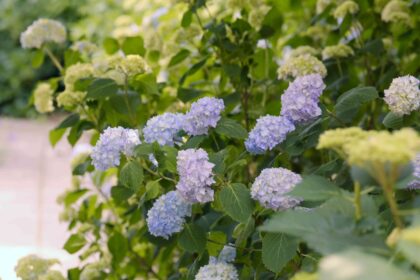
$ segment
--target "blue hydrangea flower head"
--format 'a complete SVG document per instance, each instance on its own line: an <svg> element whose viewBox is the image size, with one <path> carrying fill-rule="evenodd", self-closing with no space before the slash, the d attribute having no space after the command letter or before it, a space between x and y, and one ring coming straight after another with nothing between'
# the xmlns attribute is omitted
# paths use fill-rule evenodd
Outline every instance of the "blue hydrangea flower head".
<svg viewBox="0 0 420 280"><path fill-rule="evenodd" d="M161 146L167 145L172 147L177 134L182 128L184 120L184 115L177 113L164 113L164 114L153 117L147 121L146 125L143 130L144 138L146 143L150 143L157 142Z"/></svg>
<svg viewBox="0 0 420 280"><path fill-rule="evenodd" d="M227 245L225 245L222 250L219 254L217 261L219 262L223 262L227 263L232 262L235 260L236 256L236 250L233 246Z"/></svg>
<svg viewBox="0 0 420 280"><path fill-rule="evenodd" d="M276 210L287 209L295 207L301 202L301 198L293 197L287 194L302 180L301 176L287 169L281 168L268 168L263 170L255 180L251 188L251 194L252 198L260 202L264 207Z"/></svg>
<svg viewBox="0 0 420 280"><path fill-rule="evenodd" d="M201 267L195 277L195 280L237 280L239 279L237 270L236 269L232 264L230 264L223 262L216 262L212 261L207 265Z"/></svg>
<svg viewBox="0 0 420 280"><path fill-rule="evenodd" d="M214 182L212 169L215 164L208 162L208 154L202 149L187 149L179 152L177 156L177 169L180 178L176 188L187 201L191 203L205 203L213 200L214 192L210 187Z"/></svg>
<svg viewBox="0 0 420 280"><path fill-rule="evenodd" d="M210 127L216 127L217 124L221 117L221 113L225 108L223 100L218 98L210 97L205 97L200 99L192 104L189 112L185 116L185 121L183 129L188 134L193 136L198 135L202 135L207 134Z"/></svg>
<svg viewBox="0 0 420 280"><path fill-rule="evenodd" d="M309 121L321 115L321 110L318 105L319 99L323 91L326 87L320 75L318 74L305 75L307 76L298 77L292 82L284 93L281 98L282 104L281 115L289 119L296 124L301 124Z"/></svg>
<svg viewBox="0 0 420 280"><path fill-rule="evenodd" d="M280 116L276 116L266 115L258 119L256 124L249 134L245 144L247 151L253 154L262 154L268 150L272 150L276 146L285 140L287 134L295 130L295 127L291 121L284 117Z"/></svg>
<svg viewBox="0 0 420 280"><path fill-rule="evenodd" d="M191 216L191 204L186 201L179 193L178 191L171 191L159 197L155 202L152 207L147 214L147 222L148 228L150 233L155 236L160 237L167 239L173 234L181 231L184 225L186 217Z"/></svg>
<svg viewBox="0 0 420 280"><path fill-rule="evenodd" d="M416 156L416 157L413 162L414 169L413 174L413 176L416 178L411 182L409 184L409 188L416 189L420 189L420 154L419 152Z"/></svg>
<svg viewBox="0 0 420 280"><path fill-rule="evenodd" d="M113 128L109 127L102 132L98 141L92 151L91 157L93 164L97 170L105 171L109 168L117 166L120 164L120 159L121 153L127 156L132 156L135 146L141 143L139 138L138 131L133 129L126 129L121 127L117 127Z"/></svg>

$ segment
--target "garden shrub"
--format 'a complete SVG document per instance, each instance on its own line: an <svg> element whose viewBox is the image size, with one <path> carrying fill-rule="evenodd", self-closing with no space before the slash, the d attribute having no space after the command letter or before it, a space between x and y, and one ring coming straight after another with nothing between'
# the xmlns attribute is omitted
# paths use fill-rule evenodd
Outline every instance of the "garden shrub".
<svg viewBox="0 0 420 280"><path fill-rule="evenodd" d="M63 249L80 257L80 265L69 270L67 279L323 279L418 279L420 270L419 155L420 150L419 121L419 4L415 1L339 1L190 0L185 1L125 1L125 14L115 19L115 26L105 37L63 42L62 23L43 19L35 22L21 37L24 46L39 49L49 56L61 75L42 82L35 88L34 103L39 111L48 112L59 108L69 112L69 116L49 134L53 146L66 134L69 143L75 147L83 135L89 137L91 147L84 148L72 161L73 185L58 199L65 211L59 215L67 224L71 234ZM68 47L63 56L56 56L50 46L57 42Z"/></svg>

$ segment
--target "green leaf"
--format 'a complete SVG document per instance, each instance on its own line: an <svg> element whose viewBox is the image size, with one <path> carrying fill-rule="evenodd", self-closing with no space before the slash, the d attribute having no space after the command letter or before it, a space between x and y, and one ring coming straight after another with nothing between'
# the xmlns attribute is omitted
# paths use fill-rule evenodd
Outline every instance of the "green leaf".
<svg viewBox="0 0 420 280"><path fill-rule="evenodd" d="M332 197L340 194L341 190L335 185L331 182L325 178L320 176L314 175L310 175L304 177L302 181L298 184L295 187L289 194L289 195L301 198L306 201L321 201L326 200Z"/></svg>
<svg viewBox="0 0 420 280"><path fill-rule="evenodd" d="M200 136L195 136L190 138L182 147L182 150L193 148L198 148L203 141L207 138L205 135L198 135Z"/></svg>
<svg viewBox="0 0 420 280"><path fill-rule="evenodd" d="M136 146L134 151L137 156L147 156L147 157L154 152L154 149L153 144L147 143L143 143Z"/></svg>
<svg viewBox="0 0 420 280"><path fill-rule="evenodd" d="M113 263L116 264L120 263L124 258L128 250L128 242L126 238L120 233L118 232L114 232L108 241L108 248L111 253L113 257Z"/></svg>
<svg viewBox="0 0 420 280"><path fill-rule="evenodd" d="M344 93L339 97L335 106L336 113L338 118L345 122L349 122L355 117L359 110L362 105L369 102L374 100L379 97L376 88L372 87L357 87L359 88L354 88Z"/></svg>
<svg viewBox="0 0 420 280"><path fill-rule="evenodd" d="M144 43L143 38L139 36L134 36L136 37L129 37L125 38L122 44L121 48L126 55L131 54L137 54L143 56L145 53Z"/></svg>
<svg viewBox="0 0 420 280"><path fill-rule="evenodd" d="M267 233L262 240L262 259L265 267L273 272L277 273L281 272L285 265L296 255L296 251L298 247L298 243L296 239L286 235L282 233Z"/></svg>
<svg viewBox="0 0 420 280"><path fill-rule="evenodd" d="M239 123L234 120L227 118L222 117L218 123L215 129L215 131L219 134L224 135L228 137L239 139L244 139L246 138L248 134L245 128L240 125Z"/></svg>
<svg viewBox="0 0 420 280"><path fill-rule="evenodd" d="M69 49L65 51L64 57L65 67L67 68L72 65L82 61L81 57L79 52L74 50Z"/></svg>
<svg viewBox="0 0 420 280"><path fill-rule="evenodd" d="M255 228L255 222L252 216L251 216L245 224L242 223L237 226L234 230L233 236L237 239L236 240L235 244L240 247L244 245L241 244L244 243L249 236L254 232Z"/></svg>
<svg viewBox="0 0 420 280"><path fill-rule="evenodd" d="M204 230L199 226L195 224L186 224L184 229L181 233L178 239L178 242L181 248L189 252L194 253L194 252L199 253L203 253L206 247L206 234Z"/></svg>
<svg viewBox="0 0 420 280"><path fill-rule="evenodd" d="M36 69L37 68L38 68L43 64L45 56L45 54L43 50L37 50L34 55L32 59L32 67Z"/></svg>
<svg viewBox="0 0 420 280"><path fill-rule="evenodd" d="M398 129L402 127L403 125L403 120L404 120L403 116L401 116L397 115L392 112L389 112L385 117L383 121L384 126L388 128L394 129Z"/></svg>
<svg viewBox="0 0 420 280"><path fill-rule="evenodd" d="M209 232L208 237L207 245L206 245L209 255L217 257L223 248L227 241L227 237L225 233L220 231L211 231L213 232Z"/></svg>
<svg viewBox="0 0 420 280"><path fill-rule="evenodd" d="M119 45L117 40L109 37L104 39L103 46L107 54L111 54L109 55L116 53L119 49Z"/></svg>
<svg viewBox="0 0 420 280"><path fill-rule="evenodd" d="M137 191L140 187L143 181L144 176L142 167L139 162L133 161L131 161L124 165L124 166L121 170L119 179L120 179L121 184L125 186L134 191Z"/></svg>
<svg viewBox="0 0 420 280"><path fill-rule="evenodd" d="M335 280L339 279L354 280L364 279L375 280L396 280L398 279L411 280L419 279L415 274L398 267L395 262L391 262L387 259L382 258L376 255L370 254L357 250L348 250L346 251L331 255L322 259L320 263L319 279L326 280Z"/></svg>
<svg viewBox="0 0 420 280"><path fill-rule="evenodd" d="M68 253L73 254L77 252L82 248L85 246L87 240L85 238L82 234L75 234L71 235L64 245L64 248Z"/></svg>
<svg viewBox="0 0 420 280"><path fill-rule="evenodd" d="M201 60L197 63L193 65L187 70L181 78L179 82L180 85L182 85L188 77L194 74L206 64L208 58L207 57Z"/></svg>
<svg viewBox="0 0 420 280"><path fill-rule="evenodd" d="M148 181L145 188L146 190L145 195L145 199L146 201L151 200L156 198L161 194L162 190L162 188L159 182L160 180L161 179L153 181Z"/></svg>
<svg viewBox="0 0 420 280"><path fill-rule="evenodd" d="M142 94L149 95L156 94L154 95L159 95L158 85L156 81L156 77L152 74L141 74L143 75L138 75L136 78L136 82L137 90Z"/></svg>
<svg viewBox="0 0 420 280"><path fill-rule="evenodd" d="M113 186L111 190L111 195L117 204L124 202L134 194L134 192L130 189L126 187L122 186Z"/></svg>
<svg viewBox="0 0 420 280"><path fill-rule="evenodd" d="M173 56L170 61L168 67L171 67L176 65L180 63L186 59L190 54L190 51L186 49L181 49L178 53Z"/></svg>
<svg viewBox="0 0 420 280"><path fill-rule="evenodd" d="M64 202L65 206L69 206L76 202L80 198L89 190L86 189L81 189L73 191L71 193L67 194L64 200Z"/></svg>
<svg viewBox="0 0 420 280"><path fill-rule="evenodd" d="M101 79L95 79L89 86L87 92L87 98L98 99L104 99L104 98L116 95L118 90L118 86L113 79L103 79L99 78Z"/></svg>
<svg viewBox="0 0 420 280"><path fill-rule="evenodd" d="M181 22L181 26L184 28L185 28L189 27L192 21L193 12L190 10L189 10L185 12L182 18Z"/></svg>
<svg viewBox="0 0 420 280"><path fill-rule="evenodd" d="M249 189L247 189L245 185L238 183L234 183L230 185L223 188L219 193L219 198L223 208L226 213L235 220L242 223L246 223L251 215L253 211L253 202L251 198Z"/></svg>
<svg viewBox="0 0 420 280"><path fill-rule="evenodd" d="M79 114L75 113L70 115L65 119L55 128L56 130L66 128L71 127L78 123L78 122L80 119L80 118Z"/></svg>
<svg viewBox="0 0 420 280"><path fill-rule="evenodd" d="M205 93L204 91L190 88L178 88L177 95L180 100L184 102L184 103L197 98L201 96Z"/></svg>
<svg viewBox="0 0 420 280"><path fill-rule="evenodd" d="M66 129L64 128L62 129L54 129L49 132L49 140L52 146L54 147L60 140L66 131Z"/></svg>

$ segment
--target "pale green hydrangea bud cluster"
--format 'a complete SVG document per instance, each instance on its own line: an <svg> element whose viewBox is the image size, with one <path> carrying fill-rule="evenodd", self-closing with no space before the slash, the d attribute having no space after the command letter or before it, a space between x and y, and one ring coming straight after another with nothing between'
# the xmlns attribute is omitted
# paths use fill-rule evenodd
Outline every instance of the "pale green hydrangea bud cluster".
<svg viewBox="0 0 420 280"><path fill-rule="evenodd" d="M327 46L322 52L322 56L324 60L332 58L345 58L354 55L354 52L352 48L346 45L342 44L336 44L338 45Z"/></svg>
<svg viewBox="0 0 420 280"><path fill-rule="evenodd" d="M64 26L59 22L55 20L47 19L38 19L31 24L25 31L21 33L20 37L20 41L23 48L40 48L46 43L52 42L57 43L64 43L66 39L66 30Z"/></svg>
<svg viewBox="0 0 420 280"><path fill-rule="evenodd" d="M337 20L342 21L347 14L352 14L350 15L356 14L359 10L359 6L356 2L351 0L347 0L342 3L334 10L333 15Z"/></svg>
<svg viewBox="0 0 420 280"><path fill-rule="evenodd" d="M405 115L417 110L420 108L420 91L419 87L420 81L416 78L409 75L393 79L389 88L384 91L384 99L387 104L392 112L398 115Z"/></svg>
<svg viewBox="0 0 420 280"><path fill-rule="evenodd" d="M412 26L413 25L413 21L410 14L410 10L407 2L406 1L398 0L392 0L384 7L381 13L381 17L384 22L400 23L404 24L408 26Z"/></svg>
<svg viewBox="0 0 420 280"><path fill-rule="evenodd" d="M285 79L289 77L294 78L311 74L318 74L325 78L327 72L326 68L320 60L314 56L309 54L305 54L295 57L291 57L284 62L284 64L279 67L278 72L278 79Z"/></svg>
<svg viewBox="0 0 420 280"><path fill-rule="evenodd" d="M41 113L46 113L51 112L54 110L53 101L53 95L54 91L49 83L47 83L43 82L38 84L33 93L34 99L34 104L37 111Z"/></svg>
<svg viewBox="0 0 420 280"><path fill-rule="evenodd" d="M304 45L305 46L300 46L290 51L289 57L297 57L303 55L308 55L317 56L319 53L320 52L316 49L310 46Z"/></svg>
<svg viewBox="0 0 420 280"><path fill-rule="evenodd" d="M59 261L55 259L44 259L39 257L35 255L28 255L28 256L21 258L18 262L15 268L16 276L23 280L51 280L49 279L59 280L64 279L62 275L58 271L50 270L52 266L59 263ZM50 277L55 276L55 279Z"/></svg>
<svg viewBox="0 0 420 280"><path fill-rule="evenodd" d="M89 78L93 77L94 73L94 69L92 65L88 63L76 63L67 68L64 78L65 90L58 95L57 100L58 105L64 107L73 107L82 103L87 93L84 91L78 91L74 88L77 81L82 79Z"/></svg>

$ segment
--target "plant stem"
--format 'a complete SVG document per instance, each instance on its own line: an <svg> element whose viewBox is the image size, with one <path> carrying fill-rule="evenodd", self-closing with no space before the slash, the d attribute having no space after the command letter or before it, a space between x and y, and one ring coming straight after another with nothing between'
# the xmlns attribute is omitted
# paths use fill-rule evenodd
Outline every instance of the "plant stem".
<svg viewBox="0 0 420 280"><path fill-rule="evenodd" d="M177 183L177 181L171 178L165 176L159 173L152 170L148 167L147 166L147 165L142 163L142 167L148 172L155 176L160 177L164 179L172 182Z"/></svg>
<svg viewBox="0 0 420 280"><path fill-rule="evenodd" d="M343 77L343 69L342 71L341 63L339 59L336 59L336 61L338 68L340 76L340 78Z"/></svg>
<svg viewBox="0 0 420 280"><path fill-rule="evenodd" d="M128 110L130 120L133 126L137 125L136 124L136 121L131 109L129 100L128 89L128 85L127 76L125 76L124 87L124 99L126 106Z"/></svg>
<svg viewBox="0 0 420 280"><path fill-rule="evenodd" d="M361 201L361 186L359 182L357 180L354 184L354 195L355 213L355 217L356 221L358 221L360 220L362 216Z"/></svg>
<svg viewBox="0 0 420 280"><path fill-rule="evenodd" d="M63 67L55 56L48 47L44 46L46 47L43 48L45 52L51 60L58 70L62 73L63 73L64 69Z"/></svg>
<svg viewBox="0 0 420 280"><path fill-rule="evenodd" d="M248 131L250 130L249 123L248 103L249 97L249 92L246 90L245 90L242 95L241 101L243 109L245 121L246 130Z"/></svg>

